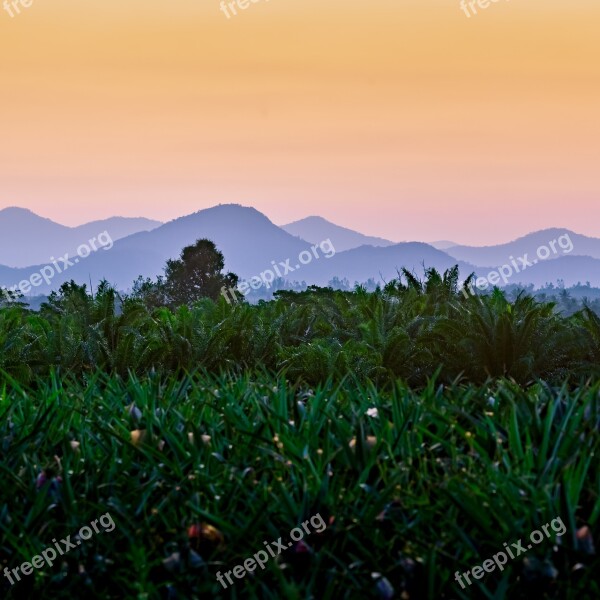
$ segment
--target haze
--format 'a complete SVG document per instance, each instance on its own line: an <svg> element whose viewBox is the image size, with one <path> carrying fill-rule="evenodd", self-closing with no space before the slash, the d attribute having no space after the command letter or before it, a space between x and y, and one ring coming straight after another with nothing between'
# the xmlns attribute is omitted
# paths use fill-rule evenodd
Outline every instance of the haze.
<svg viewBox="0 0 600 600"><path fill-rule="evenodd" d="M597 33L600 5L590 1L515 0L496 3L468 20L456 1L262 0L228 21L216 0L150 0L86 2L36 0L15 19L0 12L0 182L0 207L19 205L68 225L119 215L166 220L220 203L237 202L254 206L280 225L315 214L364 233L398 241L450 239L469 244L493 244L554 225L597 236L598 160L600 149L600 38Z"/></svg>

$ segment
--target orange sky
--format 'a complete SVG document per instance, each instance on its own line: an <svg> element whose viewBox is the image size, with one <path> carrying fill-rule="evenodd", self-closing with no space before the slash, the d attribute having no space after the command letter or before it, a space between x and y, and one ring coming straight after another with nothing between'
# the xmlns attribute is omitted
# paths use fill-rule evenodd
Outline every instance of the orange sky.
<svg viewBox="0 0 600 600"><path fill-rule="evenodd" d="M232 202L255 206L279 224L317 213L345 226L392 239L447 239L488 245L548 226L563 226L600 238L598 201L600 190L600 1L501 0L468 19L454 0L261 0L228 20L219 9L219 0L35 0L13 18L0 9L0 207L18 205L70 225L115 214L168 219L219 203Z"/></svg>

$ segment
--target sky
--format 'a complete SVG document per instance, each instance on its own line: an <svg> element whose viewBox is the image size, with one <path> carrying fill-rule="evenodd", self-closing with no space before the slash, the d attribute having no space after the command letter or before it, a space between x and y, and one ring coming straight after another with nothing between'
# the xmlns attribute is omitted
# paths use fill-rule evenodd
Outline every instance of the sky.
<svg viewBox="0 0 600 600"><path fill-rule="evenodd" d="M458 0L260 0L226 17L218 0L33 0L31 7L0 11L0 207L21 206L69 226L114 215L150 217L164 221L221 203L233 202L256 207L278 225L317 214L344 226L397 241L446 239L481 245L502 242L545 227L560 226L600 238L599 202L600 192L600 3L596 0L501 0L467 17Z"/></svg>

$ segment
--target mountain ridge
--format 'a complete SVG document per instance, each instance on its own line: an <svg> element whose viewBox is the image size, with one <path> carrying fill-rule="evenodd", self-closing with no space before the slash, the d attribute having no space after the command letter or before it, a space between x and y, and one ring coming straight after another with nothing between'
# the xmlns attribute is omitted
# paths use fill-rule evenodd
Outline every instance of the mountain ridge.
<svg viewBox="0 0 600 600"><path fill-rule="evenodd" d="M368 236L354 230L340 226L320 216L310 216L284 225L280 227L286 231L312 244L317 244L324 240L329 239L333 242L338 251L342 251L352 249L362 245L385 246L394 245L396 242L373 236Z"/></svg>
<svg viewBox="0 0 600 600"><path fill-rule="evenodd" d="M49 218L40 216L28 209L14 206L10 206L0 210L0 264L17 268L26 267L50 260L51 256L63 256L66 251L73 254L80 245L86 243L93 237L107 231L114 242L141 230L147 230L159 226L160 222L140 217L113 217L89 222L73 227L58 223Z"/></svg>
<svg viewBox="0 0 600 600"><path fill-rule="evenodd" d="M502 262L480 265L453 255L454 248L440 250L425 242L403 242L382 246L364 245L340 251L333 243L334 251L329 259L321 250L319 257L310 259L308 264L300 265L299 256L317 246L299 238L273 223L266 215L254 208L237 204L220 204L179 217L148 231L137 231L115 241L110 250L99 249L61 273L56 273L49 285L44 284L33 288L32 293L46 293L68 280L95 285L104 278L121 290L128 290L139 275L153 278L162 273L166 260L178 257L183 247L203 237L211 238L225 257L226 269L234 272L244 279L249 279L289 260L292 267L286 277L290 281L304 281L308 284L325 285L334 277L345 278L352 284L373 279L382 283L397 276L397 271L404 267L421 277L425 267L442 271L458 264L463 279L473 272L482 278L502 264L509 264L509 256L502 256ZM576 243L583 238L593 243L600 241L561 228L532 233L516 241L525 239L529 243L561 234L574 241L574 252L534 264L512 276L509 283L534 284L538 286L563 280L565 284L590 281L592 285L600 287L600 258L580 256L575 253ZM10 287L40 271L48 262L43 261L24 267L0 266L0 285ZM501 246L504 252L511 248L510 243Z"/></svg>

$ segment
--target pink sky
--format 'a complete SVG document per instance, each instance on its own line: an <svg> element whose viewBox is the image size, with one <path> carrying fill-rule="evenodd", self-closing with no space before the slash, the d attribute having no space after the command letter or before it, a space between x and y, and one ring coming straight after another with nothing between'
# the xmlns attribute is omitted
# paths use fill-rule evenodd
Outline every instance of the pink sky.
<svg viewBox="0 0 600 600"><path fill-rule="evenodd" d="M229 20L219 10L219 0L152 0L131 2L56 0L49 4L37 0L14 19L0 10L0 207L19 205L69 225L118 214L167 220L224 202L255 206L279 225L314 213L353 229L399 241L450 239L465 243L492 244L555 225L600 238L597 207L600 194L600 69L599 2L528 0L496 3L468 19L455 1L333 0L325 5L315 0L274 0L256 3Z"/></svg>

